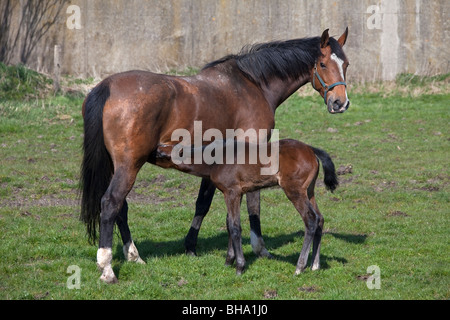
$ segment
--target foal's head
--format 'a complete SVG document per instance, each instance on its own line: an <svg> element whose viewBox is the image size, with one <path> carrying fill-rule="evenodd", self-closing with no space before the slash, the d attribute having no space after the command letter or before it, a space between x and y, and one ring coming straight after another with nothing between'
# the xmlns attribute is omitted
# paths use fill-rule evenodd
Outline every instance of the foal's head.
<svg viewBox="0 0 450 320"><path fill-rule="evenodd" d="M320 48L322 55L316 60L315 65L311 72L311 82L314 88L322 95L330 113L341 113L347 110L350 104L347 95L345 78L346 80L346 71L349 63L342 48L346 41L348 33L348 27L338 40L336 40L328 35L328 29L323 32L320 41Z"/></svg>

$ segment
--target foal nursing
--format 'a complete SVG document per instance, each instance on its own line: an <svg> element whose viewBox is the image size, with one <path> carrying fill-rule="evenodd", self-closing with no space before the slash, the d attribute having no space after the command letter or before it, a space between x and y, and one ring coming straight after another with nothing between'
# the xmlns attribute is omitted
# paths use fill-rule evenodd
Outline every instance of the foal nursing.
<svg viewBox="0 0 450 320"><path fill-rule="evenodd" d="M229 235L229 240L226 264L230 265L236 261L236 273L241 274L246 266L242 248L240 217L240 205L243 194L263 188L279 185L300 214L305 225L305 235L302 249L297 264L295 274L301 273L306 267L308 255L313 241L312 262L312 270L320 269L320 245L324 221L323 217L318 208L314 194L315 183L319 172L319 158L324 170L324 181L326 188L331 191L335 190L338 184L334 165L329 155L324 151L310 146L298 141L290 139L284 139L267 145L269 154L278 150L278 171L273 174L261 174L262 170L272 164L263 164L259 161L253 162L247 161L250 154L251 144L245 142L244 155L246 161L238 161L207 164L203 163L191 165L191 161L182 161L171 166L178 170L204 178L209 178L224 195L227 208L227 227ZM172 157L172 146L159 146L157 153L157 157L168 159ZM230 144L223 142L223 148L233 147L236 151L238 142ZM235 158L243 155L238 152L234 152ZM224 157L227 152L223 152Z"/></svg>

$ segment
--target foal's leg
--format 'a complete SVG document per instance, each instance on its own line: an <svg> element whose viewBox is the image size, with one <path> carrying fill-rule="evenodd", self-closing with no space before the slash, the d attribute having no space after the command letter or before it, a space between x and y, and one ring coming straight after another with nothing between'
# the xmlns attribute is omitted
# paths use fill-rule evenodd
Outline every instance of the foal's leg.
<svg viewBox="0 0 450 320"><path fill-rule="evenodd" d="M313 196L310 200L313 208L318 220L318 225L314 235L313 241L312 260L312 270L316 270L320 269L320 252L322 233L323 231L324 219L321 213L320 212L314 197Z"/></svg>
<svg viewBox="0 0 450 320"><path fill-rule="evenodd" d="M102 274L100 278L103 281L107 283L116 283L117 279L113 271L111 263L112 259L112 249L113 231L114 225L122 208L126 196L133 186L138 169L135 171L127 170L122 167L116 170L109 186L101 201L100 228L100 233L99 248L97 252L97 264Z"/></svg>
<svg viewBox="0 0 450 320"><path fill-rule="evenodd" d="M229 224L228 213L226 221L227 225L227 230L229 235L228 240L228 246L226 259L225 264L225 266L230 266L234 263L235 259L235 252L234 250L232 238L229 229Z"/></svg>
<svg viewBox="0 0 450 320"><path fill-rule="evenodd" d="M187 254L192 255L196 255L196 248L199 230L201 226L203 219L208 212L215 192L216 187L211 180L204 178L202 180L198 196L196 203L196 208L195 215L192 222L191 227L185 239L185 249Z"/></svg>
<svg viewBox="0 0 450 320"><path fill-rule="evenodd" d="M296 275L304 271L306 267L308 257L312 241L316 231L318 223L316 216L309 200L307 196L306 192L297 191L298 189L293 183L288 189L284 189L287 196L294 205L297 210L300 214L305 225L305 235L303 244L299 258L297 263L297 267L295 273Z"/></svg>
<svg viewBox="0 0 450 320"><path fill-rule="evenodd" d="M296 207L301 215L305 225L305 236L304 241L300 255L297 263L297 267L295 273L296 275L299 274L305 270L310 249L312 241L315 236L318 225L318 219L311 204L307 198L305 198L302 205L297 204Z"/></svg>
<svg viewBox="0 0 450 320"><path fill-rule="evenodd" d="M231 191L224 194L228 212L227 217L227 227L233 250L234 254L234 258L229 257L230 251L230 247L229 247L227 255L226 263L231 260L235 259L236 265L236 274L241 275L245 267L245 259L243 254L242 245L241 231L240 216L240 204L242 195L236 192Z"/></svg>
<svg viewBox="0 0 450 320"><path fill-rule="evenodd" d="M198 238L198 234L203 220L210 208L216 187L214 185L209 179L202 179L201 185L196 203L196 211L189 231L185 239L185 249L187 254L196 255L196 247ZM265 247L264 241L262 237L260 222L260 191L258 191L247 193L247 206L249 217L251 231L250 235L252 247L255 254L261 257L272 257Z"/></svg>
<svg viewBox="0 0 450 320"><path fill-rule="evenodd" d="M272 256L265 247L264 241L262 237L260 221L260 190L255 191L246 194L247 202L247 208L249 216L250 226L250 238L253 252L258 256L263 257L267 257L271 258Z"/></svg>
<svg viewBox="0 0 450 320"><path fill-rule="evenodd" d="M145 263L140 257L137 249L131 237L131 233L129 229L127 218L128 209L128 205L126 200L124 200L124 203L117 219L116 222L119 228L119 229L123 243L123 250L125 258L129 261L145 264Z"/></svg>

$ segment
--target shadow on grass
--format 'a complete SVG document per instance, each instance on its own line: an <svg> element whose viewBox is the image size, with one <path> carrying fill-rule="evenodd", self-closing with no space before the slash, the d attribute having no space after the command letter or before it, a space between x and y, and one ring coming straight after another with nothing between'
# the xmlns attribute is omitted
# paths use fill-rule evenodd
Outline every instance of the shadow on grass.
<svg viewBox="0 0 450 320"><path fill-rule="evenodd" d="M296 266L303 241L305 231L301 230L302 231L274 236L264 236L266 247L275 260L282 261ZM157 241L147 240L135 242L141 257L146 262L148 258L159 257L172 256L185 254L184 247L184 237L167 241ZM204 254L217 250L223 251L223 259L224 263L228 241L228 232L222 232L207 238L198 237L197 255L201 257ZM331 232L326 232L324 236L330 235L337 239L344 241L351 244L363 244L368 235L360 235ZM272 253L277 249L293 242L298 242L298 250L287 256ZM335 261L344 264L348 262L344 257L328 256L321 254L320 263L321 261L321 269L329 269L328 261ZM247 269L259 258L253 252L245 254L246 264ZM124 262L124 258L121 244L117 244L116 252L113 259ZM242 237L243 244L250 243L250 237ZM311 252L307 263L311 264ZM118 273L120 268L113 270Z"/></svg>

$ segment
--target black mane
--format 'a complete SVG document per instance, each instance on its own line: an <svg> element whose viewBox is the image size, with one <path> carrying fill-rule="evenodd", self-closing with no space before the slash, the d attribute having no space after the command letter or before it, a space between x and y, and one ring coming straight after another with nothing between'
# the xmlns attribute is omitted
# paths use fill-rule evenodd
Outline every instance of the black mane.
<svg viewBox="0 0 450 320"><path fill-rule="evenodd" d="M321 53L320 48L320 37L315 37L281 41L277 41L253 45L244 47L238 55L229 55L205 65L203 70L217 65L232 59L236 60L237 65L242 72L251 80L257 83L264 82L266 85L270 79L274 77L282 79L294 79L308 73ZM345 59L345 55L340 45L335 39L330 37L329 43L333 52L341 59Z"/></svg>

